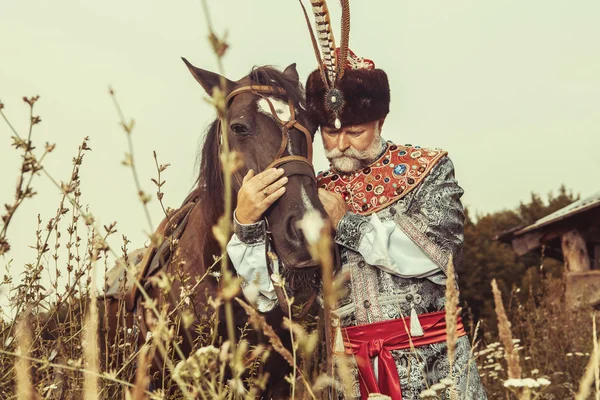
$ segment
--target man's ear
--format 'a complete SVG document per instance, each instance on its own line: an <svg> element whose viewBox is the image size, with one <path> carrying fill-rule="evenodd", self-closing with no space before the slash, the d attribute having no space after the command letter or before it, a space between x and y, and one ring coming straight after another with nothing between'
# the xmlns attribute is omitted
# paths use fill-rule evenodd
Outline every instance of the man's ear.
<svg viewBox="0 0 600 400"><path fill-rule="evenodd" d="M220 87L225 92L224 95L227 96L231 91L234 87L235 83L220 75L209 71L198 68L192 65L186 58L182 57L182 59L188 68L192 75L200 84L208 94L209 96L213 96L213 91L215 87ZM225 87L222 87L222 83L224 83Z"/></svg>

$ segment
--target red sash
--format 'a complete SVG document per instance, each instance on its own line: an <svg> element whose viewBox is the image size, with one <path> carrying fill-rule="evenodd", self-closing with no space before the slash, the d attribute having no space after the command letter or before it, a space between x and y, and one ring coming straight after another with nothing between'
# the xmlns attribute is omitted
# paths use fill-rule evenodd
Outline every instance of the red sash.
<svg viewBox="0 0 600 400"><path fill-rule="evenodd" d="M379 322L342 328L344 343L346 354L355 356L359 371L361 400L367 400L369 393L381 393L389 396L394 400L402 400L402 395L400 381L395 363L390 351L410 348L409 334L410 330L410 316L406 318ZM411 338L414 347L443 342L447 341L445 315L445 311L424 314L419 315L419 320L424 332L423 336ZM378 370L379 382L377 382L370 359L378 356ZM462 320L458 316L457 325L457 337L464 336L465 332Z"/></svg>

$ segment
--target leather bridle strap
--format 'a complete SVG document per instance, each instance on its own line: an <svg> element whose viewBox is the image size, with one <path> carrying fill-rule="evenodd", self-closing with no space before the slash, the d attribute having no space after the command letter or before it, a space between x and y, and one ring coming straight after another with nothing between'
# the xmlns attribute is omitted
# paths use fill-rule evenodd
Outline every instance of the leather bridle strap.
<svg viewBox="0 0 600 400"><path fill-rule="evenodd" d="M287 95L284 89L277 87L262 85L249 85L233 90L226 98L226 105L230 103L234 97L240 94L249 92L259 96L266 100L272 115L282 128L282 143L275 159L281 158L287 146L288 139L287 134L291 129L296 129L304 134L306 141L308 150L307 159L309 163L312 163L313 150L312 147L312 134L300 122L296 120L296 116L294 104L288 98L288 104L290 112L290 121L284 121L280 119L272 102L265 94L272 94Z"/></svg>

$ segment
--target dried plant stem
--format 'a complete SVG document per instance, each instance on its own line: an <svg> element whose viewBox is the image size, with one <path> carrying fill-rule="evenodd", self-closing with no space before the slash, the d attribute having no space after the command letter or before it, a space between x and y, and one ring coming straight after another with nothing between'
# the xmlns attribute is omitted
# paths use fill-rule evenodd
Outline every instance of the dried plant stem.
<svg viewBox="0 0 600 400"><path fill-rule="evenodd" d="M17 359L24 359L31 362L45 366L72 371L75 372L80 372L84 374L90 374L96 376L97 378L117 383L126 387L133 388L134 386L132 383L122 380L104 373L93 372L83 368L61 364L49 362L45 360L38 359L18 353L0 350L0 354L2 354L14 357ZM147 391L145 393L149 395L153 394Z"/></svg>
<svg viewBox="0 0 600 400"><path fill-rule="evenodd" d="M98 362L99 356L97 330L99 321L98 314L97 297L95 279L95 260L92 261L91 277L92 275L90 294L90 305L84 329L85 340L84 353L87 369L93 374L88 374L84 376L84 392L87 400L99 400L98 385L98 380L97 376L99 369Z"/></svg>
<svg viewBox="0 0 600 400"><path fill-rule="evenodd" d="M447 274L445 295L446 299L445 304L445 316L447 335L447 351L448 355L450 379L453 379L453 369L456 349L457 337L457 319L461 309L458 307L459 295L456 283L454 266L452 258L451 256L447 265Z"/></svg>
<svg viewBox="0 0 600 400"><path fill-rule="evenodd" d="M498 320L499 337L504 347L505 357L508 367L508 377L511 379L521 379L522 372L518 353L514 349L512 333L511 332L511 325L507 317L502 300L501 292L499 290L495 279L493 279L491 284L495 303L495 309Z"/></svg>
<svg viewBox="0 0 600 400"><path fill-rule="evenodd" d="M229 239L231 235L232 207L232 199L231 178L234 171L228 138L227 107L225 100L224 94L226 90L226 81L222 59L227 47L226 43L218 38L213 29L213 26L206 0L202 0L203 7L205 18L209 32L209 40L213 46L213 50L217 60L219 74L221 75L220 86L220 90L213 90L213 103L217 111L220 122L221 153L220 158L223 171L224 195L224 214L219 224L221 237ZM228 335L228 339L231 344L231 368L234 369L233 361L236 347L235 326L233 318L233 309L230 297L226 297L224 301L226 324ZM222 284L226 287L233 284L227 257L223 257L221 263ZM223 239L220 243L222 253L226 253L226 243ZM237 394L234 394L234 398L237 398Z"/></svg>
<svg viewBox="0 0 600 400"><path fill-rule="evenodd" d="M579 383L579 388L577 393L575 396L575 400L587 400L591 392L592 383L593 384L595 380L597 385L598 366L600 363L600 357L599 344L596 338L596 327L595 316L593 316L592 325L593 323L593 339L594 341L592 353L586 367L584 374ZM596 389L596 400L598 397L598 392Z"/></svg>
<svg viewBox="0 0 600 400"><path fill-rule="evenodd" d="M131 168L138 196L143 206L150 233L154 231L154 225L152 222L149 209L147 204L151 198L145 194L141 186L135 162L134 152L134 148L132 140L132 135L134 124L134 120L132 120L128 123L126 123L124 115L116 98L115 91L111 88L109 92L112 98L118 113L120 120L120 124L126 133L129 151L126 156L126 159L123 163Z"/></svg>
<svg viewBox="0 0 600 400"><path fill-rule="evenodd" d="M30 333L30 328L27 323L27 317L20 319L18 328L16 332L19 348L19 356L16 360L15 364L16 384L16 392L18 400L28 400L37 398L37 395L32 384L30 374L30 363L27 356L32 344Z"/></svg>

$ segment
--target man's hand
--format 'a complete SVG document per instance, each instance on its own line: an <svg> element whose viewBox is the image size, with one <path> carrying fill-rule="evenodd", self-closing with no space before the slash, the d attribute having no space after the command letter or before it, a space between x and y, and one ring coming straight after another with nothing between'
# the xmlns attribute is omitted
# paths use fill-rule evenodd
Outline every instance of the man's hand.
<svg viewBox="0 0 600 400"><path fill-rule="evenodd" d="M243 180L243 184L238 194L238 200L235 215L240 224L250 224L258 222L265 211L278 199L284 194L286 189L284 186L288 181L288 177L283 177L279 179L283 174L284 170L280 168L279 169L271 168L255 176L254 170L249 170Z"/></svg>
<svg viewBox="0 0 600 400"><path fill-rule="evenodd" d="M318 195L323 206L333 224L334 228L336 228L340 220L345 214L347 210L347 205L343 198L340 194L334 193L321 188L318 188Z"/></svg>

